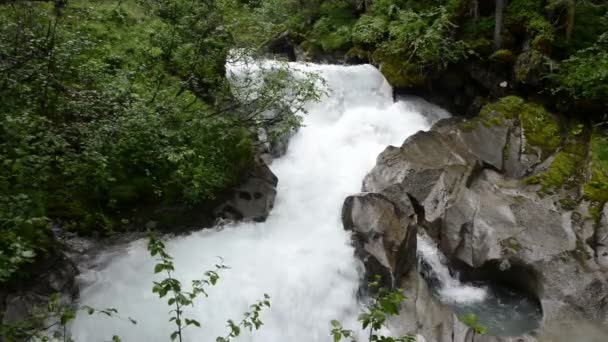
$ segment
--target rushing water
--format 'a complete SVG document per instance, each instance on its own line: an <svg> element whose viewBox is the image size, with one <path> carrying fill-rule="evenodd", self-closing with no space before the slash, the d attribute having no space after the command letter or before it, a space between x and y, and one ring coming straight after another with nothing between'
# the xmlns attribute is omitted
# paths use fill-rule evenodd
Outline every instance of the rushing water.
<svg viewBox="0 0 608 342"><path fill-rule="evenodd" d="M482 302L487 296L487 289L480 287L464 284L451 274L444 257L433 243L425 236L419 236L417 243L417 254L420 262L427 264L419 267L424 272L427 279L432 278L436 283L436 289L442 301L449 303L470 303L472 304Z"/></svg>
<svg viewBox="0 0 608 342"><path fill-rule="evenodd" d="M318 72L327 82L330 93L318 103L311 104L302 129L292 138L287 154L273 163L272 169L279 178L278 195L274 209L265 223L243 223L225 227L221 230L206 230L171 239L167 243L169 253L175 257L176 275L185 284L199 277L217 261L215 256L221 256L231 268L222 273L218 286L210 290L208 298L187 309L185 315L200 320L203 329L189 328L185 332L189 341L215 341L215 337L226 335L226 319L239 319L248 306L267 293L272 297L272 307L261 314L265 326L258 332L244 335L239 341L325 341L329 340L330 320L339 319L347 326L354 327L358 308L356 296L360 278L359 264L354 257L348 234L343 230L339 215L345 196L360 191L361 181L374 164L376 156L388 145L400 145L409 135L429 127L429 122L407 101L393 102L392 90L380 73L371 66L299 66L302 70ZM80 313L71 329L76 341L105 341L115 334L127 341L166 341L172 329L168 321L168 307L151 292L152 282L159 279L152 273L154 262L148 255L144 241L135 241L103 266L86 272L82 277L81 303L99 308L114 307L123 315L132 317L140 322L135 326L116 318L91 317Z"/></svg>
<svg viewBox="0 0 608 342"><path fill-rule="evenodd" d="M420 268L424 276L431 284L440 300L450 306L459 317L472 314L476 316L480 325L487 329L488 333L495 336L518 336L529 332L539 327L542 315L539 303L529 296L505 287L485 282L477 282L473 284L463 284L449 270L445 258L427 236L419 236L417 253L421 264Z"/></svg>

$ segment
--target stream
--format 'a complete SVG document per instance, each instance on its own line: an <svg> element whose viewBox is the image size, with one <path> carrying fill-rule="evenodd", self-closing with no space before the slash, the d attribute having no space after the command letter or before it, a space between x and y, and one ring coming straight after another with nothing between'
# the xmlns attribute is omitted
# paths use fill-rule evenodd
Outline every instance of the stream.
<svg viewBox="0 0 608 342"><path fill-rule="evenodd" d="M222 257L230 269L223 271L218 285L209 290L209 296L186 310L185 316L201 321L202 329L188 328L185 333L188 341L215 341L215 336L226 336L226 319L239 320L250 305L267 293L271 296L272 307L261 314L264 325L258 332L244 334L238 341L325 341L329 339L330 321L338 318L346 327L355 327L359 308L356 297L360 279L360 266L354 256L348 233L341 227L340 210L345 197L360 190L362 178L373 167L377 155L389 144L400 145L410 134L430 128L430 123L406 101L394 102L391 88L379 71L371 66L298 65L302 70L318 72L326 81L330 92L319 102L310 104L302 129L292 138L286 155L274 161L271 167L279 179L278 192L275 207L265 223L236 223L220 230L210 229L167 240L168 252L175 258L176 276L184 284L200 277ZM139 322L135 326L124 320L79 314L71 329L75 341L105 341L118 334L124 341L167 341L172 329L165 300L159 300L151 290L153 281L160 279L153 274L154 260L148 256L145 241L136 241L114 255L104 266L89 270L81 276L81 304L101 308L111 307Z"/></svg>
<svg viewBox="0 0 608 342"><path fill-rule="evenodd" d="M405 98L394 102L392 89L378 70L370 65L348 66L297 64L299 70L316 72L325 79L329 92L319 102L309 104L303 127L291 139L286 155L274 161L271 167L279 179L278 194L274 208L265 223L237 223L171 238L166 241L167 251L175 258L176 276L186 286L192 279L200 279L221 257L230 268L221 272L218 285L208 290L209 297L200 299L194 306L186 308L184 316L198 320L203 328L186 328L185 341L212 341L228 333L227 320L241 321L243 313L266 293L271 296L272 308L262 311L263 328L252 333L246 332L237 340L258 342L289 341L298 342L329 341L330 321L336 319L346 327L355 328L360 305L356 299L363 268L355 258L348 233L343 229L339 215L344 197L360 191L362 179L375 163L376 156L388 145L400 146L406 138L420 130L428 130L433 121L448 114L419 99ZM167 341L174 327L168 322L170 308L152 292L153 282L163 279L153 273L155 262L149 255L144 240L138 240L120 249L99 255L97 265L80 276L80 304L100 308L116 308L122 317L131 317L139 322L134 326L126 319L78 314L70 329L75 341L109 341L114 334L120 336L123 341ZM442 300L459 303L460 307L483 301L487 294L487 289L461 284L444 271L442 284L450 284L440 290ZM422 244L433 268L440 267L432 253L434 246Z"/></svg>

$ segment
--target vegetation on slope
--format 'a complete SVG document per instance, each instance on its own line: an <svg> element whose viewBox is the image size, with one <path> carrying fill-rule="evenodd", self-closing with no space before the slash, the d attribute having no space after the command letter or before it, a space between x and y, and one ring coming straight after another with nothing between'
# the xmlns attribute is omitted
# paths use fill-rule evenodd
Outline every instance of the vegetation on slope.
<svg viewBox="0 0 608 342"><path fill-rule="evenodd" d="M329 56L339 59L371 62L379 66L392 84L398 87L418 87L426 84L450 66L461 67L469 63L480 63L489 70L495 70L505 75L511 74L519 85L532 88L548 96L553 93L562 106L571 107L574 103L585 105L598 115L607 109L605 100L608 68L606 37L608 33L608 2L597 0L518 0L507 1L445 0L329 0L299 1L258 0L244 1L250 22L261 23L252 28L241 22L248 30L257 32L256 37L264 37L262 41L257 39L255 44L263 44L265 40L287 33L299 47L313 60ZM495 6L506 3L504 7ZM252 38L253 34L243 37Z"/></svg>
<svg viewBox="0 0 608 342"><path fill-rule="evenodd" d="M7 280L21 265L51 252L53 245L52 222L60 222L61 227L90 234L103 234L109 231L125 229L136 211L166 205L192 206L211 199L240 180L253 161L255 131L260 125L277 132L299 125L298 112L303 101L315 97L314 80L305 78L298 82L283 68L261 69L263 76L241 75L244 89L231 87L224 67L236 40L228 29L220 1L59 0L54 1L3 1L0 5L0 282ZM274 117L262 116L268 112L276 113Z"/></svg>

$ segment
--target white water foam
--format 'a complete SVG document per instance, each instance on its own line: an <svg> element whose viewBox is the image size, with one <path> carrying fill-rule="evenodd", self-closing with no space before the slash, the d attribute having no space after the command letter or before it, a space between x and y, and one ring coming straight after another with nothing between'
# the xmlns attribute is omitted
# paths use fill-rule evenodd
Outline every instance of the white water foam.
<svg viewBox="0 0 608 342"><path fill-rule="evenodd" d="M168 252L175 257L176 275L184 284L198 278L217 261L216 256L221 256L231 268L222 273L220 283L209 291L209 297L186 309L185 316L198 319L203 328L187 328L185 335L187 341L215 341L215 336L226 336L226 319L239 320L249 305L267 293L272 297L272 307L261 314L264 325L260 331L240 337L239 341L280 341L305 342L329 340L330 320L338 319L348 327L356 327L356 316L359 311L356 295L360 279L360 267L353 254L349 236L342 227L339 215L345 197L360 190L362 178L373 166L377 155L389 144L398 146L410 135L429 128L429 122L405 103L393 103L391 88L376 68L370 66L297 65L301 70L318 72L326 81L332 92L318 103L311 104L303 127L291 140L287 154L273 163L272 168L279 179L278 195L274 209L265 223L244 223L228 226L221 230L205 230L167 240ZM88 271L83 276L88 282L81 290L81 303L98 308L114 307L123 315L132 317L140 322L134 326L123 320L78 314L71 330L76 341L108 341L114 333L126 341L167 341L173 328L168 321L168 306L151 292L152 282L161 279L153 274L154 261L149 257L144 241L136 241L104 267Z"/></svg>
<svg viewBox="0 0 608 342"><path fill-rule="evenodd" d="M482 302L487 296L487 291L485 288L462 284L457 278L453 277L446 265L445 258L438 249L437 247L427 236L420 235L417 241L417 251L418 257L423 259L431 269L432 274L431 276L436 278L439 283L438 291L442 301L450 303L467 304L471 303Z"/></svg>

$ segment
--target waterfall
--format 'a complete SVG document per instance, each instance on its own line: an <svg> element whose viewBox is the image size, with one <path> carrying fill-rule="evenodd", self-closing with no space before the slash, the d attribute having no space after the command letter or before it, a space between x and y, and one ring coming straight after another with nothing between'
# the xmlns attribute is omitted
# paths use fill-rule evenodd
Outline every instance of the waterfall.
<svg viewBox="0 0 608 342"><path fill-rule="evenodd" d="M261 314L264 325L260 331L242 336L239 341L328 341L331 320L337 319L353 329L357 326L356 318L360 308L355 297L361 279L360 265L354 257L348 233L343 230L339 216L343 198L359 191L363 177L373 166L377 155L388 145L400 145L405 138L420 130L429 129L431 122L448 115L419 99L409 98L394 102L391 88L377 69L368 65L346 67L342 66L294 64L296 70L318 73L325 81L329 91L319 102L309 104L303 127L291 140L287 154L273 163L272 169L279 178L278 195L273 212L265 223L239 223L172 238L167 241L168 252L175 257L176 275L186 286L191 280L200 278L221 256L230 268L222 272L219 284L209 290L209 298L203 298L193 307L185 309L185 316L201 321L202 329L188 328L185 333L187 341L214 341L216 336L226 335L226 319L238 320L249 305L267 293L272 297L272 307ZM116 308L122 316L134 317L139 325L132 326L128 320L79 314L71 328L75 341L106 341L116 334L126 341L166 341L173 328L168 321L169 307L151 291L152 283L161 279L153 273L154 261L148 254L145 240L138 240L120 250L109 251L98 257L97 266L81 275L81 304L99 308ZM439 293L443 300L451 302L472 302L484 300L486 290L462 284L452 276L436 246L424 237L418 237L418 255L430 268L432 275L439 283ZM232 66L232 71L239 73L238 66Z"/></svg>
<svg viewBox="0 0 608 342"><path fill-rule="evenodd" d="M420 263L419 267L427 279L432 279L435 283L439 295L442 301L449 303L458 303L462 304L480 302L486 298L488 291L484 288L463 284L455 277L451 274L449 269L446 264L446 260L435 244L428 237L420 234L417 241L417 253Z"/></svg>
<svg viewBox="0 0 608 342"><path fill-rule="evenodd" d="M230 269L223 271L218 286L209 289L209 298L203 298L193 307L185 308L185 316L199 320L203 328L189 328L185 331L186 341L215 341L215 336L226 336L226 319L239 320L250 305L267 293L271 296L272 307L262 312L261 319L265 324L260 331L240 337L238 341L303 341L329 341L330 321L337 318L347 327L356 328L359 309L356 296L361 274L359 262L354 257L349 235L342 227L339 214L345 197L360 190L361 181L374 164L377 155L389 144L398 146L410 135L429 128L429 121L405 102L394 102L391 88L378 70L369 65L353 66L311 65L298 64L299 70L316 72L325 79L330 92L319 102L310 104L303 128L292 138L286 155L274 161L272 169L279 179L278 194L274 209L266 222L232 224L219 229L208 229L169 239L166 243L168 251L175 259L175 276L187 285L191 280L200 278L221 256ZM125 320L79 314L71 328L75 341L106 341L116 334L126 341L166 341L173 330L168 320L169 307L151 291L153 281L161 279L153 274L154 262L146 250L146 242L140 240L113 254L100 256L103 265L83 273L80 297L81 304L101 308L116 308L121 315L133 317L139 323L134 326Z"/></svg>

